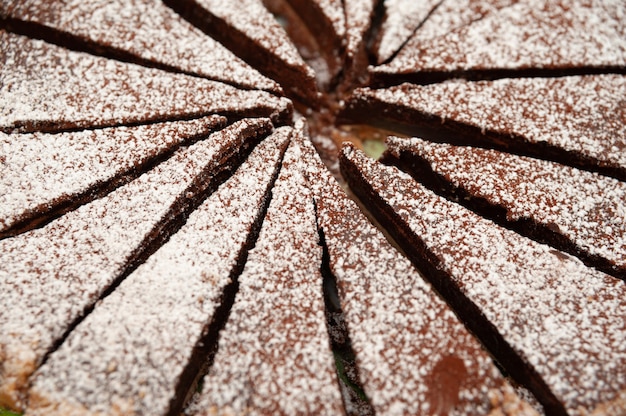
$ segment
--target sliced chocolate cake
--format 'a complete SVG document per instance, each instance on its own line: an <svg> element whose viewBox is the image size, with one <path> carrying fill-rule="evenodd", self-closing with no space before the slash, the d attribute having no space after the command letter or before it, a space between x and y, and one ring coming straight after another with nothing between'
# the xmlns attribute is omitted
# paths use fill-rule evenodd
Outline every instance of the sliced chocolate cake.
<svg viewBox="0 0 626 416"><path fill-rule="evenodd" d="M442 6L447 1L435 0L420 1L408 0L387 0L383 2L384 10L384 17L377 34L373 49L378 64L385 62L391 58L409 39L431 14L435 8ZM458 0L453 3L462 3Z"/></svg>
<svg viewBox="0 0 626 416"><path fill-rule="evenodd" d="M547 161L518 156L494 150L431 143L417 138L409 139L390 137L387 141L388 150L384 157L385 161L395 164L436 191L469 206L478 212L522 233L548 243L577 256L593 266L622 279L626 279L626 211L623 206L626 199L626 183L612 178Z"/></svg>
<svg viewBox="0 0 626 416"><path fill-rule="evenodd" d="M0 30L0 131L7 132L57 131L62 130L125 125L191 118L207 115L218 114L229 117L233 121L242 117L259 116L271 117L278 124L290 121L292 105L289 101L266 92L241 90L225 84L203 79L125 63L70 50L51 44Z"/></svg>
<svg viewBox="0 0 626 416"><path fill-rule="evenodd" d="M516 78L477 82L455 81L423 86L405 84L385 89L357 88L347 102L339 117L344 122L372 124L437 140L491 147L512 152L531 155L590 170L598 171L622 180L626 180L626 81L626 75L607 74L550 78Z"/></svg>
<svg viewBox="0 0 626 416"><path fill-rule="evenodd" d="M149 0L88 0L57 0L42 2L34 0L21 0L0 5L0 24L17 32L94 53L153 67L191 74L249 89L259 89L280 93L281 89L277 83L263 76L219 43L206 35L186 21L161 1Z"/></svg>
<svg viewBox="0 0 626 416"><path fill-rule="evenodd" d="M178 147L206 137L214 130L224 127L225 117L209 116L200 119L127 127L119 127L52 134L48 133L0 134L0 157L2 161L0 168L0 238L39 226L44 222L114 189L131 180L153 165L169 155Z"/></svg>
<svg viewBox="0 0 626 416"><path fill-rule="evenodd" d="M325 320L321 271L322 249L319 245L313 198L301 172L300 163L302 155L293 143L288 149L277 181L272 191L272 198L255 247L250 252L244 269L238 280L239 288L225 328L220 332L219 348L202 388L187 414L200 415L231 414L343 414L343 407Z"/></svg>
<svg viewBox="0 0 626 416"><path fill-rule="evenodd" d="M599 412L608 404L623 413L626 409L626 322L623 313L626 302L626 287L622 281L586 267L578 260L564 253L521 236L473 213L460 205L438 196L394 167L386 167L369 159L351 147L346 146L341 153L342 169L351 187L368 205L376 217L390 232L409 256L507 371L522 384L532 390L548 414L564 414L581 415Z"/></svg>
<svg viewBox="0 0 626 416"><path fill-rule="evenodd" d="M376 83L423 82L457 77L476 78L497 78L505 76L529 74L550 74L557 75L589 73L604 71L626 72L626 4L620 1L590 0L572 2L568 1L527 0L518 2L485 15L470 24L458 28L446 34L429 39L419 37L410 41L391 61L372 70Z"/></svg>
<svg viewBox="0 0 626 416"><path fill-rule="evenodd" d="M5 334L0 340L0 406L23 409L31 375L68 332L95 303L149 255L152 249L167 238L180 223L182 215L194 208L194 203L213 187L246 154L244 150L270 131L271 126L268 119L241 121L189 147L182 148L169 159L133 181L102 198L86 204L43 227L0 241L1 261L0 266L0 333Z"/></svg>
<svg viewBox="0 0 626 416"><path fill-rule="evenodd" d="M347 330L354 350L356 363L363 389L375 414L485 414L501 411L506 414L515 408L521 414L531 414L535 412L528 403L518 397L480 344L405 257L385 239L382 233L371 224L355 203L349 198L324 166L310 143L302 138L298 141L306 161L305 174L316 203L318 223L328 257L327 273L336 283Z"/></svg>
<svg viewBox="0 0 626 416"><path fill-rule="evenodd" d="M211 345L217 342L216 334L208 328L222 318L216 315L229 296L225 291L240 272L248 249L260 225L266 201L292 129L283 127L257 146L249 157L228 181L221 186L191 214L188 221L172 238L131 274L76 327L61 346L36 373L27 413L33 415L99 414L114 411L124 414L179 414L183 403L205 361Z"/></svg>
<svg viewBox="0 0 626 416"><path fill-rule="evenodd" d="M316 85L314 72L303 60L283 29L259 0L186 0L182 1L164 0L167 4L205 32L226 46L238 56L264 74L278 82L285 90L288 95L302 101L307 105L318 106L319 95Z"/></svg>

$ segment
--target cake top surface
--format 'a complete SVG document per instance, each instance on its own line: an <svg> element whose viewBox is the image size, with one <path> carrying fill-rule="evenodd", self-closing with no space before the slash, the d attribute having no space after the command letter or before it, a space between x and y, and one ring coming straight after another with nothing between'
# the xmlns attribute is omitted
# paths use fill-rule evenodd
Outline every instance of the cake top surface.
<svg viewBox="0 0 626 416"><path fill-rule="evenodd" d="M0 332L9 335L0 339L0 356L9 372L4 374L0 388L4 394L11 394L11 386L17 382L18 397L28 380L47 352L75 320L80 317L141 253L145 246L161 235L167 223L179 215L187 200L200 190L196 183L200 174L219 171L228 160L248 139L247 130L268 127L269 119L243 120L203 141L179 150L170 158L126 185L101 198L84 205L43 227L0 241L3 262L0 266L0 300L4 306L0 311ZM211 182L205 180L201 185L206 188Z"/></svg>
<svg viewBox="0 0 626 416"><path fill-rule="evenodd" d="M195 415L226 414L241 414L253 408L255 412L278 414L343 414L343 409L325 322L320 267L322 254L316 225L313 201L299 167L301 155L293 144L288 149L276 183L272 190L272 198L257 241L239 278L239 289L226 326L220 334L220 345L213 364L191 413ZM235 367L231 365L234 360L240 364Z"/></svg>
<svg viewBox="0 0 626 416"><path fill-rule="evenodd" d="M135 173L143 165L184 143L208 136L215 128L223 126L225 118L217 116L210 116L199 119L128 127L119 127L52 134L46 133L5 134L0 132L0 152L2 159L0 166L0 234L21 222L42 214L56 206L66 203L68 198L81 197L125 173Z"/></svg>
<svg viewBox="0 0 626 416"><path fill-rule="evenodd" d="M453 81L422 86L406 84L385 89L359 89L354 92L354 100L366 101L372 98L391 105L413 109L423 114L440 118L444 124L449 120L474 127L482 131L501 135L503 141L510 137L521 137L527 147L549 145L559 148L584 160L590 160L600 166L610 166L622 170L626 167L626 88L626 75L607 74L603 75L575 76L555 78L514 78L477 82Z"/></svg>
<svg viewBox="0 0 626 416"><path fill-rule="evenodd" d="M594 255L598 255L608 259L622 268L626 268L626 208L623 203L626 199L626 183L619 180L548 161L519 156L494 150L449 145L429 142L415 138L409 139L390 137L387 141L389 151L398 157L405 152L427 161L434 171L456 186L465 189L474 197L483 198L495 205L505 207L507 220L531 219L568 237L577 246Z"/></svg>
<svg viewBox="0 0 626 416"><path fill-rule="evenodd" d="M94 0L87 1L75 0L51 1L42 3L34 0L24 0L3 6L3 13L13 18L46 26L96 44L122 51L126 51L142 59L176 68L184 72L196 74L207 78L245 87L280 92L280 88L277 83L265 77L244 62L223 46L197 29L160 1L148 0L116 1Z"/></svg>
<svg viewBox="0 0 626 416"><path fill-rule="evenodd" d="M323 232L329 253L330 269L337 281L342 308L355 352L363 387L377 414L394 413L400 409L410 414L434 414L438 412L485 413L491 410L490 395L502 395L511 389L493 363L491 358L405 257L367 220L354 201L350 200L316 155L310 143L301 141L307 160L305 175L315 197L319 225ZM445 383L446 374L454 374L455 382Z"/></svg>
<svg viewBox="0 0 626 416"><path fill-rule="evenodd" d="M106 413L112 407L129 414L166 414L192 354L222 301L223 288L228 285L249 237L253 224L259 216L290 132L286 126L258 145L231 178L223 184L192 213L184 226L143 264L125 279L115 291L99 303L36 374L28 411L41 414L51 410L48 406L70 406L76 396L86 414Z"/></svg>
<svg viewBox="0 0 626 416"><path fill-rule="evenodd" d="M1 43L0 54L2 69L0 80L2 91L0 98L0 130L11 132L15 131L56 130L110 126L195 117L210 114L269 115L283 112L292 106L287 99L274 96L266 92L240 90L226 84L180 74L176 74L68 50L48 43L1 31L0 36Z"/></svg>
<svg viewBox="0 0 626 416"><path fill-rule="evenodd" d="M569 412L577 415L581 406L591 412L598 403L614 400L626 387L626 323L621 314L626 302L626 287L621 281L586 267L577 259L500 227L459 205L436 195L399 170L376 163L351 148L343 148L344 156L357 166L376 193L390 205L406 225L437 259L437 267L444 271L470 301L478 306L488 321L494 324L498 331L512 347L540 376Z"/></svg>
<svg viewBox="0 0 626 416"><path fill-rule="evenodd" d="M388 65L383 65L375 71L399 73L426 71L435 71L439 72L500 69L568 69L574 67L626 67L626 6L621 0L580 0L573 8L569 1L549 2L541 0L526 0L496 10L469 24L429 40L419 37L409 42Z"/></svg>

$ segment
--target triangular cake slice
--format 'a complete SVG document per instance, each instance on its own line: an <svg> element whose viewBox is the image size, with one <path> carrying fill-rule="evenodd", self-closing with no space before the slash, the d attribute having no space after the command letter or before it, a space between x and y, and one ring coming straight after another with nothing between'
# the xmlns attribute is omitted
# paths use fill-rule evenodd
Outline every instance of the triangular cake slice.
<svg viewBox="0 0 626 416"><path fill-rule="evenodd" d="M229 173L246 153L245 149L258 141L272 129L268 119L245 119L189 147L181 148L170 158L133 181L102 198L86 204L41 228L0 241L1 264L0 271L0 331L0 405L18 409L24 406L24 394L31 376L47 355L99 298L124 277L179 226L184 217L205 194L219 185L219 180Z"/></svg>
<svg viewBox="0 0 626 416"><path fill-rule="evenodd" d="M481 18L444 35L426 40L419 37L409 42L390 63L376 68L372 71L376 84L387 83L413 82L420 83L461 76L467 78L498 78L512 75L539 74L571 75L607 71L626 72L626 23L624 19L626 5L619 1L590 0L583 2L531 0L520 2L485 15Z"/></svg>
<svg viewBox="0 0 626 416"><path fill-rule="evenodd" d="M108 413L166 415L180 413L184 402L205 362L211 346L217 342L214 326L220 322L219 310L228 303L234 280L241 270L247 252L258 231L270 189L278 171L282 154L287 146L291 128L283 127L259 144L231 178L206 199L190 216L184 226L143 264L131 274L83 320L37 372L31 389L27 413L31 415L95 415L100 411Z"/></svg>
<svg viewBox="0 0 626 416"><path fill-rule="evenodd" d="M426 183L437 192L471 207L476 211L520 232L575 255L604 271L622 279L626 279L626 212L623 205L626 200L626 183L612 178L547 161L525 157L497 151L471 147L462 147L428 142L417 138L408 139L391 137L387 141L387 150L383 160L397 165L421 182Z"/></svg>
<svg viewBox="0 0 626 416"><path fill-rule="evenodd" d="M352 189L393 236L411 259L451 305L466 324L481 340L510 375L531 390L544 407L547 414L584 415L611 405L622 414L626 409L626 324L623 314L626 303L626 287L622 281L583 265L578 259L501 227L455 203L438 196L395 167L387 167L368 158L347 145L341 152L342 169Z"/></svg>
<svg viewBox="0 0 626 416"><path fill-rule="evenodd" d="M0 231L0 237L6 237L38 226L131 180L181 146L206 137L213 131L225 125L225 117L209 116L200 119L126 127L118 127L51 134L47 133L6 134L0 132Z"/></svg>
<svg viewBox="0 0 626 416"><path fill-rule="evenodd" d="M275 82L263 76L216 41L203 33L181 17L162 2L157 0L132 0L48 1L43 3L32 0L26 0L0 5L0 15L11 30L86 51L136 63L195 75L249 89L259 89L280 93L281 89Z"/></svg>
<svg viewBox="0 0 626 416"><path fill-rule="evenodd" d="M186 75L172 73L68 50L58 46L0 30L0 131L7 132L53 131L136 124L194 118L206 115L218 114L228 117L230 122L245 117L271 117L276 124L286 123L291 117L292 106L290 101L263 91L241 90L226 84Z"/></svg>
<svg viewBox="0 0 626 416"><path fill-rule="evenodd" d="M447 1L435 0L420 1L410 0L386 0L384 3L384 15L373 46L373 52L376 58L377 63L381 64L391 58L408 40L423 23L436 7L441 7L441 5ZM462 2L458 0L454 3Z"/></svg>
<svg viewBox="0 0 626 416"><path fill-rule="evenodd" d="M272 198L254 249L250 251L245 267L238 280L239 289L224 329L220 333L219 347L212 366L203 381L202 390L187 413L191 415L244 414L252 410L258 414L343 414L343 407L326 324L321 271L322 249L318 244L319 236L317 231L313 199L300 170L299 164L302 156L292 144L288 149L277 181L272 191Z"/></svg>
<svg viewBox="0 0 626 416"><path fill-rule="evenodd" d="M451 310L402 254L388 242L381 232L371 224L354 201L350 199L322 163L310 142L300 139L306 166L305 175L315 198L319 226L328 252L328 271L336 281L341 307L356 359L356 365L364 392L376 414L391 414L400 409L406 414L479 414L516 409L522 414L535 414L528 404L519 398L497 368L492 359Z"/></svg>
<svg viewBox="0 0 626 416"><path fill-rule="evenodd" d="M379 11L382 0L344 0L346 32L345 59L344 64L344 84L349 88L353 85L363 85L369 77L367 73L367 69L369 62L368 49L368 45L373 29L372 24L375 14Z"/></svg>
<svg viewBox="0 0 626 416"><path fill-rule="evenodd" d="M626 75L602 75L574 76L555 78L521 78L474 82L458 81L422 86L405 84L385 89L356 89L339 116L341 122L370 124L431 139L498 148L506 151L535 156L581 168L600 172L626 181L626 107L623 100L626 95Z"/></svg>
<svg viewBox="0 0 626 416"><path fill-rule="evenodd" d="M283 88L288 96L298 99L309 105L318 105L319 97L314 72L304 61L282 27L265 7L260 0L187 0L181 1L165 0L165 2L199 28L226 46L238 56L263 74L278 82Z"/></svg>

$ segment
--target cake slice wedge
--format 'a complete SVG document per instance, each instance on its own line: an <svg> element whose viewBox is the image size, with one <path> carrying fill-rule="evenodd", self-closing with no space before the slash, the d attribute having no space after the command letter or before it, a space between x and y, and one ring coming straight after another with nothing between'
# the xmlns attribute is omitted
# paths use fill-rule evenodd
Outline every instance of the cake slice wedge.
<svg viewBox="0 0 626 416"><path fill-rule="evenodd" d="M70 331L104 294L110 291L180 226L185 217L207 193L212 191L246 154L246 150L270 132L272 127L268 119L245 119L189 147L181 148L170 158L126 185L105 196L66 214L42 228L0 241L0 322L0 405L19 410L25 406L25 396L32 374Z"/></svg>
<svg viewBox="0 0 626 416"><path fill-rule="evenodd" d="M368 158L347 145L341 152L342 169L352 189L369 208L469 328L482 342L511 376L534 393L548 414L586 415L612 405L621 414L626 410L626 324L623 312L626 305L626 287L623 281L587 267L575 258L501 227L455 203L440 197L394 167L387 167Z"/></svg>
<svg viewBox="0 0 626 416"><path fill-rule="evenodd" d="M81 1L77 0L57 0L42 2L31 0L20 1L0 4L0 24L16 32L68 47L147 66L194 75L248 89L260 89L280 94L282 90L277 83L263 76L216 41L200 31L159 0L116 0L112 1L98 0Z"/></svg>
<svg viewBox="0 0 626 416"><path fill-rule="evenodd" d="M428 142L417 138L406 139L390 136L387 140L387 151L383 157L384 162L396 165L436 192L460 203L505 226L581 258L586 263L618 278L626 279L626 211L623 206L626 199L626 183L612 178L547 161L520 156L493 150Z"/></svg>
<svg viewBox="0 0 626 416"><path fill-rule="evenodd" d="M224 126L226 119L219 116L209 116L194 120L160 123L128 127L119 127L59 133L0 134L0 238L19 233L36 227L120 186L136 177L165 158L182 145L188 145L200 139L208 137L210 133Z"/></svg>
<svg viewBox="0 0 626 416"><path fill-rule="evenodd" d="M406 82L423 83L459 77L474 79L491 79L516 76L555 76L614 72L626 73L626 24L623 17L626 12L626 6L623 2L610 0L561 1L527 0L497 9L470 23L441 36L428 39L419 36L409 41L389 63L373 69L372 74L376 85Z"/></svg>
<svg viewBox="0 0 626 416"><path fill-rule="evenodd" d="M437 141L496 148L500 150L556 161L560 163L605 174L624 181L626 177L626 108L623 101L626 94L626 75L608 74L549 78L515 78L490 81L470 82L461 80L423 86L406 84L383 89L356 89L337 118L341 123L368 124Z"/></svg>
<svg viewBox="0 0 626 416"><path fill-rule="evenodd" d="M181 74L177 74L68 50L58 46L0 30L0 131L9 133L43 131L51 132L138 124L194 118L215 114L225 116L232 122L245 117L271 117L275 124L285 124L291 120L292 106L290 100L262 91L241 90L226 84Z"/></svg>
<svg viewBox="0 0 626 416"><path fill-rule="evenodd" d="M288 143L292 128L284 127L277 130L257 146L237 171L196 209L182 228L144 263L131 274L82 321L36 373L29 394L28 415L110 414L116 411L128 415L148 414L153 415L180 414L186 396L195 389L194 383L204 365L211 348L217 341L215 327L223 317L219 316L228 305L235 279L241 271L247 252L258 232L270 190L279 168L282 155Z"/></svg>
<svg viewBox="0 0 626 416"><path fill-rule="evenodd" d="M283 29L268 10L263 5L261 0L186 0L182 1L164 0L167 4L200 29L224 45L246 62L262 73L280 84L288 96L311 106L319 105L319 95L313 70L305 63Z"/></svg>
<svg viewBox="0 0 626 416"><path fill-rule="evenodd" d="M225 328L220 332L219 346L213 363L203 381L202 390L186 413L192 415L237 414L344 414L342 402L326 325L320 268L323 250L318 244L319 236L317 232L313 199L300 170L302 155L293 143L287 150L278 179L272 191L272 198L254 249L250 251L244 270L238 279L239 288Z"/></svg>
<svg viewBox="0 0 626 416"><path fill-rule="evenodd" d="M322 163L308 139L301 137L298 141L306 161L304 172L316 203L318 224L328 256L327 277L336 282L340 305L354 353L361 386L375 414L485 414L501 412L508 414L514 410L520 415L534 415L535 411L528 402L518 396L511 385L502 375L491 357L446 304L413 266L366 217L354 201L350 199Z"/></svg>

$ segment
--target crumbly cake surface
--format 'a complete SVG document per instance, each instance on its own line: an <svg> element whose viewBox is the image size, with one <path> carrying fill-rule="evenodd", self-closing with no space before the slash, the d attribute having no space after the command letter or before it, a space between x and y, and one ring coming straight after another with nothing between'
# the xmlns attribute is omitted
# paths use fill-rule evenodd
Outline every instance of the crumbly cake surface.
<svg viewBox="0 0 626 416"><path fill-rule="evenodd" d="M287 99L277 97L266 92L240 90L225 84L181 74L176 74L112 60L79 52L75 52L50 44L0 30L0 59L2 70L0 74L0 130L6 132L19 131L56 130L111 126L186 118L215 114L246 116L250 115L284 117L280 116L290 112L291 104Z"/></svg>
<svg viewBox="0 0 626 416"><path fill-rule="evenodd" d="M487 14L475 21L446 34L429 40L422 38L408 44L389 64L381 66L377 70L391 73L428 72L445 72L498 69L558 69L602 67L624 68L626 64L626 6L621 0L581 0L573 7L570 1L548 2L541 0L529 0L516 3Z"/></svg>
<svg viewBox="0 0 626 416"><path fill-rule="evenodd" d="M203 389L189 413L196 415L237 414L343 414L343 408L325 321L320 265L322 256L312 196L300 171L299 160L302 156L294 144L288 148L277 182L272 191L272 199L258 239L239 278L239 289L227 323L220 335L219 348L212 366L203 383Z"/></svg>
<svg viewBox="0 0 626 416"><path fill-rule="evenodd" d="M277 83L263 76L223 46L197 29L160 1L148 0L117 1L95 0L87 1L75 0L42 2L31 0L22 0L3 6L1 13L17 20L34 23L67 33L84 41L126 52L145 60L211 79L245 87L280 92L280 88Z"/></svg>
<svg viewBox="0 0 626 416"><path fill-rule="evenodd" d="M305 175L316 202L319 228L323 231L330 258L330 268L336 280L349 334L355 351L358 369L365 392L376 414L486 414L493 411L491 397L509 395L510 400L522 402L503 378L491 358L406 258L386 240L382 233L369 222L354 201L350 200L324 166L310 143L300 140L307 161ZM526 411L532 414L533 410L525 403Z"/></svg>
<svg viewBox="0 0 626 416"><path fill-rule="evenodd" d="M466 190L472 198L483 198L493 205L505 208L507 221L528 219L566 237L582 252L602 257L615 265L615 273L619 268L622 276L626 271L626 209L623 204L626 199L626 183L612 178L547 161L518 156L493 150L434 143L415 138L409 139L391 137L387 139L388 152L399 159L404 154L426 161L435 173L441 175L455 187Z"/></svg>
<svg viewBox="0 0 626 416"><path fill-rule="evenodd" d="M83 314L141 253L142 249L165 230L166 225L185 208L186 201L210 185L209 178L219 172L234 154L240 151L251 132L269 128L269 119L244 120L189 147L180 149L169 159L133 181L102 198L80 207L44 227L0 241L0 250L3 260L0 266L0 333L5 334L0 341L0 404L20 408L24 407L23 395L32 373L41 363L45 355L63 335L70 325Z"/></svg>
<svg viewBox="0 0 626 416"><path fill-rule="evenodd" d="M364 112L367 107L377 111L374 117L398 117L398 121L410 123L424 123L440 125L443 130L449 125L457 123L481 133L472 138L473 142L491 144L493 135L503 148L518 141L530 152L543 155L545 145L559 149L570 155L581 164L599 169L608 168L618 177L626 178L626 100L626 75L601 75L577 76L554 78L516 78L477 82L455 81L422 86L406 84L385 89L357 89L347 103L347 107L362 106ZM402 116L404 109L412 116Z"/></svg>
<svg viewBox="0 0 626 416"><path fill-rule="evenodd" d="M133 173L145 164L184 143L206 137L215 129L223 126L225 118L217 116L209 116L200 119L129 127L120 127L53 134L47 133L7 134L0 132L0 225L0 235L15 225L43 214L75 198L80 198L126 173Z"/></svg>
<svg viewBox="0 0 626 416"><path fill-rule="evenodd" d="M186 394L177 389L184 371L191 361L193 349L203 341L203 335L222 300L222 292L229 283L254 224L258 220L291 129L284 127L259 144L234 175L193 212L184 226L142 265L124 280L114 292L103 300L75 330L37 373L31 392L28 415L61 415L67 403L78 402L85 414L106 413L111 408L119 407L126 414L168 414L176 394Z"/></svg>
<svg viewBox="0 0 626 416"><path fill-rule="evenodd" d="M577 259L500 227L456 204L437 196L394 167L387 167L368 159L353 148L344 148L342 161L355 166L374 192L396 213L398 225L423 242L427 254L437 269L443 271L467 300L478 307L485 320L479 326L492 324L512 348L540 377L568 413L576 415L591 411L607 402L613 402L626 388L626 320L622 317L626 300L626 288L622 281L586 267Z"/></svg>

